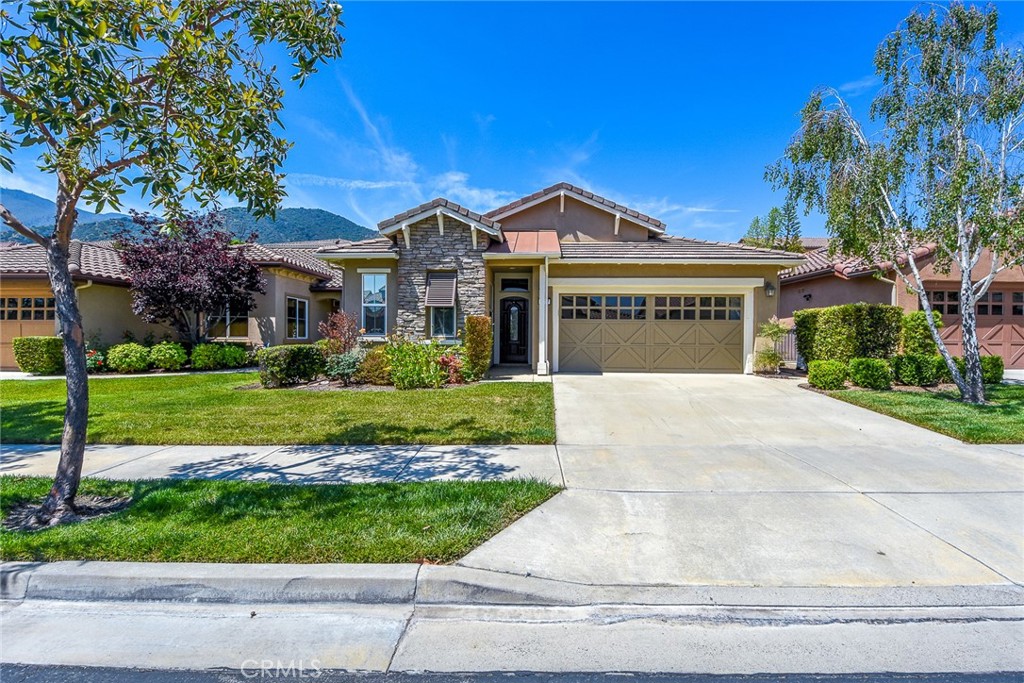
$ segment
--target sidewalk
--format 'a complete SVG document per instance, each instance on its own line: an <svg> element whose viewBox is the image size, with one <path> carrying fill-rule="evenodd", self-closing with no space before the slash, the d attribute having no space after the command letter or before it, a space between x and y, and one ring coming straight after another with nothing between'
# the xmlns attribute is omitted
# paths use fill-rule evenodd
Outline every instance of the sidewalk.
<svg viewBox="0 0 1024 683"><path fill-rule="evenodd" d="M397 481L488 480L519 478L535 478L558 485L564 485L555 445L474 446L350 446L328 445L208 446L161 445L91 445L86 448L83 476L120 480L167 478L227 479L302 484L387 482ZM0 475L53 476L59 455L59 445L0 445Z"/></svg>

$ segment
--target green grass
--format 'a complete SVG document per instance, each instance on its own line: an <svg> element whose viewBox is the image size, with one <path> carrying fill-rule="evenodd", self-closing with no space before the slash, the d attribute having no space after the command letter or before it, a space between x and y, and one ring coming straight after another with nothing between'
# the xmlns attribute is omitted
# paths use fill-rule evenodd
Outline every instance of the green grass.
<svg viewBox="0 0 1024 683"><path fill-rule="evenodd" d="M829 396L971 443L1024 443L1024 385L993 385L985 388L990 405L977 406L959 402L959 392L848 391L829 392Z"/></svg>
<svg viewBox="0 0 1024 683"><path fill-rule="evenodd" d="M250 445L267 444L541 444L554 442L554 409L550 383L491 383L437 390L394 391L313 391L294 389L238 389L258 381L254 372L166 377L107 378L90 381L89 443ZM58 443L65 404L65 380L7 380L0 382L0 441L7 443Z"/></svg>
<svg viewBox="0 0 1024 683"><path fill-rule="evenodd" d="M556 493L557 487L531 480L325 485L295 485L209 480L163 480L124 482L88 479L83 481L80 494L133 497L131 507L111 515L35 532L0 531L0 557L4 560L54 561L61 560L158 561L265 563L391 563L424 561L453 562ZM4 514L20 503L40 501L52 483L49 478L0 477L0 506Z"/></svg>

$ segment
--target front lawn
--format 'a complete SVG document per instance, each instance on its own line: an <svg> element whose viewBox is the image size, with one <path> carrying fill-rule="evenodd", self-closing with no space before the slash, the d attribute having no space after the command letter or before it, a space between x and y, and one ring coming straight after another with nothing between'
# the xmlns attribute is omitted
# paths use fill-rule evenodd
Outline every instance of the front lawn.
<svg viewBox="0 0 1024 683"><path fill-rule="evenodd" d="M985 389L990 405L978 406L960 403L957 391L926 392L849 390L828 392L830 396L970 443L1024 443L1024 385L992 385Z"/></svg>
<svg viewBox="0 0 1024 683"><path fill-rule="evenodd" d="M245 389L259 380L254 372L163 377L107 378L90 382L89 442L121 444L248 445L271 444L543 444L555 442L552 386L548 383L489 383L435 390L391 391L314 391L298 389ZM54 443L60 440L65 400L65 381L61 380L7 380L0 382L0 443Z"/></svg>
<svg viewBox="0 0 1024 683"><path fill-rule="evenodd" d="M85 496L132 496L133 504L120 512L79 523L31 532L0 530L0 559L38 561L81 560L263 563L347 563L453 562L556 493L557 487L531 480L323 485L294 485L212 480L164 480L125 482L85 479L79 493ZM13 506L41 501L53 481L48 478L7 477L0 477L0 508L5 516Z"/></svg>

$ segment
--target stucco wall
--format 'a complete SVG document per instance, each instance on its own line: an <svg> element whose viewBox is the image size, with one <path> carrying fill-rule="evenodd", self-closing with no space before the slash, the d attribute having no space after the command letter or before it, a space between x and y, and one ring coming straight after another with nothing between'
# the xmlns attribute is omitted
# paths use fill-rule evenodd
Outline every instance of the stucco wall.
<svg viewBox="0 0 1024 683"><path fill-rule="evenodd" d="M79 303L86 339L98 338L105 345L120 343L124 340L125 332L129 332L140 341L152 332L157 341L166 334L177 340L177 333L169 326L147 323L131 311L131 295L128 288L94 283L92 286L78 290Z"/></svg>
<svg viewBox="0 0 1024 683"><path fill-rule="evenodd" d="M360 326L362 325L362 274L359 270L387 270L388 274L387 280L388 292L386 329L389 334L395 329L397 318L397 307L395 303L395 294L397 286L397 261L393 259L356 259L344 262L343 268L343 276L342 309L355 316Z"/></svg>
<svg viewBox="0 0 1024 683"><path fill-rule="evenodd" d="M575 199L570 195L565 196L565 213L560 213L561 199L556 196L546 201L499 220L503 230L521 231L547 229L556 229L561 241L643 241L647 239L649 232L646 228L625 219L620 220L619 236L614 235L615 216L607 211L602 210Z"/></svg>
<svg viewBox="0 0 1024 683"><path fill-rule="evenodd" d="M893 296L893 284L868 276L846 280L830 274L821 277L790 283L783 282L780 288L779 307L779 318L791 318L794 312L807 308L817 308L857 302L891 304Z"/></svg>

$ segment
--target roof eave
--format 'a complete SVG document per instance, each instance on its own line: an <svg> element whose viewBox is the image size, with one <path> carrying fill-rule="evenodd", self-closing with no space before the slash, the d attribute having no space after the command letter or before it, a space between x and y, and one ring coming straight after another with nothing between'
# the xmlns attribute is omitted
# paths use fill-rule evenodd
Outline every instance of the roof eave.
<svg viewBox="0 0 1024 683"><path fill-rule="evenodd" d="M560 188L542 196L496 213L487 216L493 220L498 221L506 217L566 194L572 198L638 225L660 235L665 233L666 228L657 226L627 213L588 198L581 194Z"/></svg>

